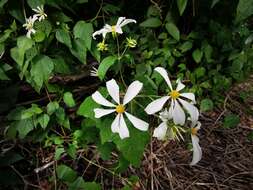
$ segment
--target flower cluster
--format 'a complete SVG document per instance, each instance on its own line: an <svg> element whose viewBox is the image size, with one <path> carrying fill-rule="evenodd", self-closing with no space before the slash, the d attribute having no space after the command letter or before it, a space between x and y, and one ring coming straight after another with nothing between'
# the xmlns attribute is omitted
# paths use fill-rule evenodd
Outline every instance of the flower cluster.
<svg viewBox="0 0 253 190"><path fill-rule="evenodd" d="M98 35L102 35L103 37L103 41L99 43L98 43L97 47L99 51L107 51L108 49L107 44L105 44L105 40L107 33L112 33L112 35L114 38L118 35L116 34L123 34L122 27L130 23L136 23L136 20L132 19L127 19L124 17L119 17L117 21L116 25L112 25L112 26L107 24L101 29L97 31L92 34L93 39L96 39L97 34ZM127 46L132 48L136 46L136 40L129 38L127 38Z"/></svg>
<svg viewBox="0 0 253 190"><path fill-rule="evenodd" d="M38 19L38 21L42 21L42 20L46 19L47 15L44 11L44 7L43 6L39 6L35 9L31 9L37 14L33 14L35 15L28 17L30 18L26 18L26 23L22 25L24 26L27 31L26 37L31 38L31 34L35 34L36 32L36 30L34 28L34 24Z"/></svg>
<svg viewBox="0 0 253 190"><path fill-rule="evenodd" d="M144 110L149 115L155 115L158 111L161 122L158 127L156 127L153 133L153 136L160 140L165 140L166 138L176 140L184 139L182 134L187 131L183 126L190 123L190 131L193 149L193 158L190 165L194 165L199 162L202 156L202 151L199 145L199 139L197 136L197 132L200 128L201 124L199 121L199 113L198 108L194 105L196 104L195 95L190 92L184 92L185 86L179 78L176 82L176 88L173 88L173 84L170 80L167 71L161 67L157 67L153 70L158 73L165 81L168 87L167 94L149 103ZM120 90L118 85L114 79L112 79L106 83L107 91L112 99L113 103L104 98L98 90L92 94L92 99L97 103L107 108L108 109L100 108L94 108L95 118L100 118L109 114L116 113L115 117L111 124L111 131L114 133L118 133L121 139L128 138L130 134L124 118L124 116L132 123L134 127L141 131L147 131L149 127L148 123L130 114L127 108L127 104L135 98L140 92L143 86L142 82L136 81L132 82L126 91L124 97L120 97ZM98 35L103 35L103 41L98 44L98 49L102 51L106 51L108 47L105 43L105 38L107 33L111 33L114 38L119 34L123 34L122 27L129 23L136 23L136 21L132 19L127 19L124 17L120 17L115 25L111 26L107 24L101 29L93 33L93 38ZM137 43L133 38L127 38L126 47L135 47ZM94 69L91 74L93 76L97 76L97 69Z"/></svg>

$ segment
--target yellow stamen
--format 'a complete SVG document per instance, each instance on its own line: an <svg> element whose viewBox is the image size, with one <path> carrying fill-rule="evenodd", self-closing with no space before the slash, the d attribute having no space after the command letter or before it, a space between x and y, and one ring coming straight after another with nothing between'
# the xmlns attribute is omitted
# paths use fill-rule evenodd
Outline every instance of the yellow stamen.
<svg viewBox="0 0 253 190"><path fill-rule="evenodd" d="M116 112L119 113L124 113L125 112L125 108L124 105L120 104L121 105L116 106Z"/></svg>
<svg viewBox="0 0 253 190"><path fill-rule="evenodd" d="M180 93L178 91L174 90L173 90L168 94L170 95L172 99L177 99L180 95Z"/></svg>
<svg viewBox="0 0 253 190"><path fill-rule="evenodd" d="M197 135L198 130L195 126L195 128L191 128L191 134L193 135Z"/></svg>

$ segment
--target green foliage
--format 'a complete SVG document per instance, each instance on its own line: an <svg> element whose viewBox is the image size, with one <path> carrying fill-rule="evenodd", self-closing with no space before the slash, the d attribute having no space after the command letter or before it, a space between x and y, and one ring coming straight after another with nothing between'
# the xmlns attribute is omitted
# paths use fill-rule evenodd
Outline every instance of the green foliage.
<svg viewBox="0 0 253 190"><path fill-rule="evenodd" d="M203 99L201 102L200 106L200 110L204 112L209 111L211 111L213 108L214 107L213 102L211 99Z"/></svg>
<svg viewBox="0 0 253 190"><path fill-rule="evenodd" d="M33 61L31 68L31 74L32 84L37 91L39 92L43 84L43 83L47 83L48 80L54 68L54 65L51 59L47 56L42 55L37 57L36 57Z"/></svg>
<svg viewBox="0 0 253 190"><path fill-rule="evenodd" d="M179 41L180 39L180 32L176 25L173 23L167 23L166 26L166 28L168 32L175 40Z"/></svg>
<svg viewBox="0 0 253 190"><path fill-rule="evenodd" d="M162 25L162 23L160 19L156 18L148 18L148 19L144 21L141 23L140 24L141 27L152 28L156 28Z"/></svg>
<svg viewBox="0 0 253 190"><path fill-rule="evenodd" d="M1 31L0 38L0 78L1 82L0 105L0 114L8 114L6 121L5 137L21 143L28 142L35 145L39 142L44 152L52 154L58 165L56 169L57 179L61 184L69 189L88 189L94 190L102 188L95 182L87 182L86 177L75 168L80 155L80 150L94 153L98 159L109 160L116 154L113 159L118 158L112 168L112 172L123 172L130 166L139 167L146 147L150 140L150 133L135 129L125 117L130 134L130 138L120 139L118 133L112 133L111 125L115 117L115 112L103 118L95 118L94 108L106 108L98 104L92 99L91 94L98 89L104 97L111 101L110 97L105 88L105 81L115 78L120 87L120 95L121 99L132 81L137 80L143 83L143 87L139 95L127 106L127 112L135 114L147 121L147 116L143 109L155 97L168 93L162 79L153 69L158 66L165 68L168 72L171 79L181 78L187 85L186 90L194 93L198 97L197 102L202 112L212 111L224 98L224 92L230 88L235 82L244 80L252 71L253 67L252 28L251 24L253 9L253 0L224 1L214 0L193 2L188 0L174 0L169 3L160 2L114 1L100 3L86 0L57 1L49 0L28 0L17 2L4 0L0 0ZM95 41L91 35L106 24L113 25L117 23L118 14L136 20L138 24L130 23L121 28L123 33L115 34L111 31L106 34L105 39L101 36L97 35ZM36 13L32 10L42 5L47 16L43 21L36 20L33 26L35 32L30 38L26 37L27 30L23 25L29 17ZM5 155L1 160L0 165L11 165L25 158L14 152L12 155ZM239 116L231 114L225 116L223 124L225 128L232 128L237 126L240 120ZM97 44L103 42L107 45L104 51L98 51ZM97 77L90 77L90 71L92 67L97 68ZM137 40L136 46L129 46L127 39ZM247 97L240 93L241 100L246 101ZM127 184L123 189L132 189ZM75 164L67 166L71 160ZM0 176L5 176L4 172L0 172ZM149 130L153 130L153 122ZM133 184L138 180L134 179Z"/></svg>
<svg viewBox="0 0 253 190"><path fill-rule="evenodd" d="M111 66L116 62L117 58L118 57L113 56L109 56L104 59L102 61L99 66L98 71L98 75L101 80L103 80L106 74L106 73Z"/></svg>
<svg viewBox="0 0 253 190"><path fill-rule="evenodd" d="M238 115L232 114L228 114L230 115L225 116L224 120L223 125L225 128L233 128L237 126L240 122L240 117Z"/></svg>
<svg viewBox="0 0 253 190"><path fill-rule="evenodd" d="M77 104L75 104L75 99L74 101L73 96L71 92L66 92L65 94L64 92L63 99L64 103L69 107L73 107Z"/></svg>

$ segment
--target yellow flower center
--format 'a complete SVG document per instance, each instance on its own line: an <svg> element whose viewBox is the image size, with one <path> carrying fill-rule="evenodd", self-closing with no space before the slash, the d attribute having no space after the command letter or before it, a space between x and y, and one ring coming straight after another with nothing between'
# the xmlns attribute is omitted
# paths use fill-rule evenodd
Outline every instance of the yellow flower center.
<svg viewBox="0 0 253 190"><path fill-rule="evenodd" d="M191 128L191 134L193 135L197 135L197 133L198 129L196 128Z"/></svg>
<svg viewBox="0 0 253 190"><path fill-rule="evenodd" d="M178 91L174 90L173 90L168 94L170 95L172 99L177 99L180 95L180 93Z"/></svg>
<svg viewBox="0 0 253 190"><path fill-rule="evenodd" d="M116 26L114 24L112 27L111 25L112 36L115 38L117 34L116 30Z"/></svg>
<svg viewBox="0 0 253 190"><path fill-rule="evenodd" d="M121 105L116 106L116 112L119 113L124 113L125 112L125 108L124 105L120 104Z"/></svg>

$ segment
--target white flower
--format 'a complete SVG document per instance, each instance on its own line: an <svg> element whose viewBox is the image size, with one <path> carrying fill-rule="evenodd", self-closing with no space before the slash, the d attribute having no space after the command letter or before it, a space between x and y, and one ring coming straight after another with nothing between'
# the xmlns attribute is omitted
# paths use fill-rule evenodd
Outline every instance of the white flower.
<svg viewBox="0 0 253 190"><path fill-rule="evenodd" d="M119 133L120 138L123 139L129 137L129 131L126 124L124 119L123 114L125 114L134 127L142 131L146 131L148 130L148 126L149 124L140 119L139 119L127 112L126 111L126 104L130 102L140 91L141 90L143 85L141 82L137 81L132 82L128 88L125 95L123 99L123 103L122 104L120 100L119 87L114 79L109 80L111 81L106 82L106 84L107 90L109 94L116 103L116 105L112 103L107 100L97 91L96 92L92 94L92 99L97 103L106 107L110 107L112 109L104 109L98 108L94 109L96 119L112 113L115 112L117 113L116 117L112 123L111 125L111 129L113 133Z"/></svg>
<svg viewBox="0 0 253 190"><path fill-rule="evenodd" d="M97 35L101 35L101 33L104 39L107 33L112 33L113 36L116 36L117 33L121 34L123 33L122 28L124 26L130 23L136 23L136 20L132 19L127 19L124 17L119 17L117 22L116 25L112 25L112 26L107 24L101 29L97 31L92 34L93 39L97 39L94 37Z"/></svg>
<svg viewBox="0 0 253 190"><path fill-rule="evenodd" d="M169 121L172 117L170 113L168 111L166 107L164 110L165 111L160 112L159 117L162 121L162 123L154 130L153 137L159 138L157 139L160 140L165 140L166 136L169 140L176 140L180 141L180 139L184 140L184 139L181 133L183 132L184 134L185 130L182 127L174 125L171 125L168 123Z"/></svg>
<svg viewBox="0 0 253 190"><path fill-rule="evenodd" d="M170 99L171 99L171 103L169 109L169 113L172 117L175 124L184 125L186 116L184 111L181 106L182 105L185 110L189 113L192 121L197 121L199 116L199 112L198 109L192 104L195 104L195 95L192 93L180 93L181 90L184 89L185 85L180 82L182 81L178 80L177 81L177 85L176 90L173 90L167 71L164 68L160 67L156 67L155 70L156 71L163 77L169 87L170 91L168 95L160 98L150 103L145 109L145 111L149 114L153 114L161 110L166 102ZM190 100L191 102L190 103L183 99L181 98L185 98Z"/></svg>
<svg viewBox="0 0 253 190"><path fill-rule="evenodd" d="M37 6L37 8L36 9L32 9L33 11L37 13L38 14L34 14L33 16L38 18L39 21L44 20L47 16L48 15L44 12L44 8L42 4L41 6Z"/></svg>
<svg viewBox="0 0 253 190"><path fill-rule="evenodd" d="M96 67L92 67L90 71L90 76L97 77L98 77L98 69Z"/></svg>
<svg viewBox="0 0 253 190"><path fill-rule="evenodd" d="M153 135L153 137L155 137L159 139L160 140L164 140L166 136L168 126L167 123L169 119L171 119L170 115L169 114L169 113L165 107L165 110L162 112L160 112L159 116L162 121L162 123L156 128L155 129Z"/></svg>
<svg viewBox="0 0 253 190"><path fill-rule="evenodd" d="M201 124L198 120L197 122L192 122L191 131L191 137L193 149L193 154L192 163L191 161L190 165L194 165L198 163L201 160L202 156L202 150L199 144L199 139L197 135L197 133L201 126Z"/></svg>
<svg viewBox="0 0 253 190"><path fill-rule="evenodd" d="M27 20L26 18L26 23L22 25L24 26L22 27L25 27L27 31L26 37L27 36L29 38L31 38L31 34L33 34L37 32L33 29L34 23L37 19L38 18L34 16L32 17L30 16Z"/></svg>

